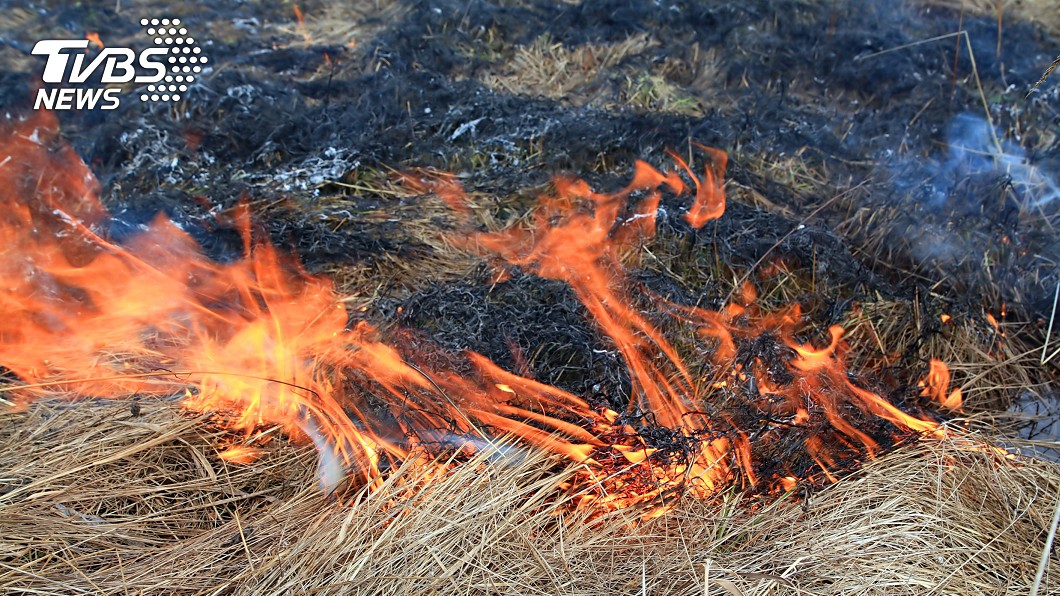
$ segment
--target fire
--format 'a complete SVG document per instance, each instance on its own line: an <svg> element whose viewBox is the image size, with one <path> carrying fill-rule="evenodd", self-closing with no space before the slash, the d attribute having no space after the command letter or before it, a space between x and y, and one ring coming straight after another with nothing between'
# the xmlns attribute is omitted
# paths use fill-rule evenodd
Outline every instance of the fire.
<svg viewBox="0 0 1060 596"><path fill-rule="evenodd" d="M98 33L99 32L87 32L84 37L100 48L105 48L105 46Z"/></svg>
<svg viewBox="0 0 1060 596"><path fill-rule="evenodd" d="M279 424L291 436L310 436L346 462L372 461L372 444L349 421L321 369L323 357L347 347L340 335L348 319L328 281L306 275L293 260L282 257L269 245L250 246L247 214L235 214L248 240L245 259L229 264L214 264L202 256L192 238L160 216L142 234L119 247L102 236L107 215L97 197L98 185L82 162L60 141L53 118L46 114L12 126L1 134L6 139L0 177L7 209L0 230L5 243L0 268L5 283L0 293L8 316L0 323L0 362L28 383L62 383L56 387L81 396L114 397L143 393L172 394L192 385L183 404L191 411L224 413L227 426L248 433L262 424Z"/></svg>
<svg viewBox="0 0 1060 596"><path fill-rule="evenodd" d="M425 194L429 192L444 200L450 208L462 215L467 215L470 211L467 201L467 196L462 186L453 174L428 170L401 173L397 178L397 182L409 189L419 193Z"/></svg>
<svg viewBox="0 0 1060 596"><path fill-rule="evenodd" d="M932 399L946 409L953 410L960 410L962 406L962 393L959 387L954 389L948 394L946 393L950 385L950 372L946 364L939 360L933 358L930 362L930 368L928 374L919 384L922 389L921 395Z"/></svg>
<svg viewBox="0 0 1060 596"><path fill-rule="evenodd" d="M651 502L685 489L706 496L739 476L747 484L791 490L798 479L819 473L830 479L841 462L879 451L878 433L862 427L885 425L893 435L941 432L937 422L909 415L847 374L842 327L831 327L827 344L819 347L798 338L802 319L797 305L773 313L759 309L753 285L743 286L739 301L716 311L656 299L657 313L638 310L622 260L653 235L661 200L690 192L681 174L691 178L693 199L684 221L697 228L724 214L724 152L700 146L708 160L700 178L688 161L672 154L676 167L667 173L637 161L631 184L615 193L596 193L581 179L557 178L552 193L541 198L532 227L466 236L464 247L569 285L591 318L624 359L632 384L621 408L593 401L503 369L479 354L455 355L447 366L399 331L387 334L348 313L329 278L308 274L295 259L256 239L247 209L235 208L224 216L244 237L243 257L224 264L208 260L187 233L160 215L140 235L118 243L107 238L108 214L98 199L98 182L62 139L53 116L43 113L0 129L0 190L8 208L0 218L0 296L7 314L0 322L0 363L24 381L23 399L49 394L118 398L139 394L180 395L187 411L206 414L237 437L218 456L231 463L250 463L263 452L255 440L264 428L277 428L296 441L310 442L319 450L321 487L329 491L352 476L374 485L389 466L422 453L471 453L501 435L583 464L577 483L586 506L618 507ZM404 177L423 191L436 193L469 218L466 196L454 177L432 173ZM960 407L959 390L942 399L950 380L933 363L924 391L947 407ZM686 327L700 357L687 360L659 324ZM816 471L792 463L791 435ZM772 450L786 450L782 459L770 464Z"/></svg>
<svg viewBox="0 0 1060 596"><path fill-rule="evenodd" d="M724 214L725 204L725 197L723 187L723 178L727 163L727 154L717 149L697 144L695 145L709 155L710 162L705 169L703 181L694 175L686 163L675 154L670 153L680 167L686 171L693 179L696 187L695 198L693 204L685 216L686 221L694 228L700 228L709 221L720 218Z"/></svg>
<svg viewBox="0 0 1060 596"><path fill-rule="evenodd" d="M219 453L220 458L231 463L240 464L248 464L257 460L263 453L261 449L247 446L233 446Z"/></svg>
<svg viewBox="0 0 1060 596"><path fill-rule="evenodd" d="M596 194L581 180L559 179L554 194L541 197L533 228L478 235L472 243L479 249L544 277L566 281L588 310L594 323L610 338L625 360L633 386L625 411L612 424L626 423L626 436L638 436L630 424L639 417L650 415L655 426L673 430L670 445L687 440L699 446L668 466L639 438L624 446L614 445L632 465L652 463L654 469L681 470L686 480L708 492L731 476L731 467L738 467L750 485L759 483L759 471L747 428L724 411L713 417L705 414L703 405L723 401L738 402L777 423L758 430L757 444L764 445L799 426L823 428L833 436L825 442L819 434L808 436L803 446L827 477L838 460L833 445L858 445L848 452L876 453L881 446L848 417L855 410L888 422L904 432L939 433L938 423L909 415L878 394L855 384L848 378L842 327L832 326L828 346L818 348L795 339L801 316L797 306L777 312L762 312L755 306L756 292L750 283L740 289L741 300L718 311L672 304L655 297L673 323L692 326L711 346L698 352L707 354L715 379L704 388L691 370L705 363L686 363L660 330L632 305L620 257L654 232L654 219L662 193L684 194L685 186L675 173L664 174L639 161L630 185L614 194ZM726 162L718 150L703 148L709 159L702 182L694 177L695 199L684 220L697 227L722 214L725 205L718 203L723 181L717 166ZM747 350L765 337L774 352L787 350L785 366L770 366ZM680 157L672 156L680 169L691 176L692 168ZM784 487L787 475L769 479ZM636 204L628 205L632 196L644 196Z"/></svg>

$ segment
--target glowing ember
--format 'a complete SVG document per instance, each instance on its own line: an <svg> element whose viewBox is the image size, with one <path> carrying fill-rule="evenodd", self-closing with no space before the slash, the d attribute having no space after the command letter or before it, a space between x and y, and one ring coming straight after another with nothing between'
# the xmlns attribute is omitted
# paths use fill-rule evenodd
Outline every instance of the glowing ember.
<svg viewBox="0 0 1060 596"><path fill-rule="evenodd" d="M119 398L142 393L182 395L185 409L214 415L215 422L244 436L218 454L226 461L247 464L263 452L252 438L264 427L277 426L290 438L313 443L320 453L320 483L328 491L355 473L367 484L378 482L383 469L416 453L472 453L490 438L508 433L525 445L584 463L579 485L586 505L616 507L651 502L681 489L705 496L739 475L745 482L790 490L808 472L775 465L768 478L759 478L763 453L789 433L802 433L801 448L829 479L841 461L880 449L861 421L891 425L894 435L940 432L938 423L909 415L878 394L854 383L847 374L842 329L833 326L827 346L815 347L795 338L801 317L797 306L776 313L759 310L752 285L743 287L740 301L715 311L657 300L659 315L689 330L699 358L687 361L654 321L636 307L620 260L652 235L661 198L688 192L680 173L691 177L694 196L685 220L695 228L723 214L725 153L701 147L709 160L700 179L686 161L674 155L677 168L666 173L638 161L631 185L611 195L594 192L583 180L556 179L554 193L540 200L533 228L473 235L464 246L569 285L595 323L623 356L633 385L623 413L503 369L481 355L466 353L461 366L425 366L427 357L362 321L353 326L329 279L311 275L267 243L253 242L249 215L241 207L226 215L243 233L244 257L224 265L207 260L187 233L160 216L142 234L119 245L106 239L107 214L98 199L98 184L79 158L60 140L54 118L43 113L0 130L0 190L8 207L0 218L0 296L7 314L0 322L0 362L27 383L22 395L29 398L60 390L75 396ZM404 175L407 184L438 194L456 210L469 216L465 193L451 175ZM948 408L960 407L959 389L944 397L950 380L945 366L934 361L923 392ZM753 427L742 420L750 414L769 423Z"/></svg>
<svg viewBox="0 0 1060 596"><path fill-rule="evenodd" d="M257 460L263 453L261 449L247 446L234 446L219 453L219 457L231 463L242 464L248 464Z"/></svg>

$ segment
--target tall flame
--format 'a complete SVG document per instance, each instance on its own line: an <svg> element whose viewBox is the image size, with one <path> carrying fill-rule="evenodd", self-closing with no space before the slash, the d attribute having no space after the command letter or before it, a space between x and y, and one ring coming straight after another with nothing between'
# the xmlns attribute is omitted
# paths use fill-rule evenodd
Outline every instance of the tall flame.
<svg viewBox="0 0 1060 596"><path fill-rule="evenodd" d="M465 246L569 285L591 318L624 358L633 385L622 413L540 382L506 371L479 354L467 353L451 366L440 365L396 334L386 336L365 321L352 324L329 279L311 275L268 243L253 241L249 213L238 207L228 215L244 238L243 257L223 264L208 260L187 232L160 215L142 233L120 244L107 239L108 214L98 199L98 183L76 154L62 142L53 116L41 113L0 128L0 193L7 208L0 218L0 296L7 314L0 322L0 363L23 380L26 399L48 393L117 398L138 394L181 395L187 410L214 414L216 422L249 438L264 426L278 425L289 437L314 443L320 453L321 486L329 490L353 473L369 484L379 481L382 468L421 450L472 451L491 436L511 434L528 446L585 463L588 484L598 487L585 501L613 506L649 500L685 485L704 495L730 480L737 469L751 485L760 482L755 450L794 429L828 428L826 434L808 431L802 448L827 476L844 452L876 452L878 442L857 423L865 415L889 422L900 433L939 433L938 423L910 416L876 393L854 383L846 372L841 328L832 327L828 346L816 347L797 341L798 307L764 313L755 304L754 288L746 285L739 301L716 311L657 300L659 314L697 331L706 358L688 363L660 328L634 306L622 256L653 235L660 199L689 192L681 173L691 177L695 195L684 220L696 228L723 214L725 153L701 146L709 160L700 178L685 160L673 155L678 168L666 174L638 160L631 184L614 194L596 193L583 180L557 178L554 193L540 199L533 227L472 235ZM467 217L466 197L453 177L408 176L409 183L438 194ZM261 450L250 440L221 452L231 463L251 462ZM747 347L768 336L784 364L767 363ZM942 396L949 383L933 365L926 394ZM769 424L756 429L743 426L740 412L758 412ZM798 470L783 470L768 481L786 487ZM737 410L718 404L737 399Z"/></svg>

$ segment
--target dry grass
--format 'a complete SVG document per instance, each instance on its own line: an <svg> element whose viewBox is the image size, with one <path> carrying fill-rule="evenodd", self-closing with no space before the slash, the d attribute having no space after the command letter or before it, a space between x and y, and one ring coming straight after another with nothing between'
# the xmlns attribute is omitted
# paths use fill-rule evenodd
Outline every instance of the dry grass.
<svg viewBox="0 0 1060 596"><path fill-rule="evenodd" d="M858 304L843 325L847 328L846 339L854 346L857 359L853 367L859 370L871 365L893 367L916 362L926 364L930 358L936 358L945 362L953 373L953 387L961 387L966 408L972 411L1003 411L1022 394L1051 395L1056 372L1055 365L1040 365L1041 343L1034 342L1028 330L1035 326L1014 322L1000 323L998 328L993 327L984 315L954 313L943 323L938 304L935 312L923 305L901 300L881 300Z"/></svg>
<svg viewBox="0 0 1060 596"><path fill-rule="evenodd" d="M1036 23L1049 33L1055 37L1060 36L1060 13L1054 0L913 0L913 4L945 8L981 16L992 16L1001 20L1002 24L1009 18Z"/></svg>
<svg viewBox="0 0 1060 596"><path fill-rule="evenodd" d="M40 33L45 36L37 39L48 37L43 33L44 28L40 22L39 15L29 7L11 7L0 14L0 30L9 31L28 31L32 34ZM11 72L28 72L39 62L28 51L32 46L28 43L18 49L6 44L0 44L0 67Z"/></svg>
<svg viewBox="0 0 1060 596"><path fill-rule="evenodd" d="M504 445L426 483L426 466L409 464L373 494L351 493L342 505L316 491L314 453L276 438L266 445L264 458L249 466L232 466L217 457L225 436L164 400L144 400L142 417L131 417L128 402L45 402L0 414L0 591L12 593L236 593L259 594L315 593L736 594L967 594L1026 593L1034 578L1060 491L1060 465L1032 460L1006 460L957 440L925 441L866 464L863 470L803 502L787 497L757 499L730 492L710 501L685 501L663 518L641 523L633 510L593 518L564 510L559 484L570 473L544 457ZM951 365L970 405L995 408L1019 390L1036 390L1042 385L1037 353L1015 336L1002 342L984 320L963 317L930 333L921 305L883 300L860 306L847 323L849 341L863 350L941 358ZM510 93L541 94L581 105L600 100L616 105L693 114L701 108L684 89L703 89L712 69L680 74L677 62L622 79L622 61L651 50L654 42L644 34L616 44L567 48L544 37L520 49L483 82ZM319 199L316 216L337 232L353 212L358 220L391 227L399 239L413 239L426 249L412 258L392 256L335 272L352 308L370 306L379 295L395 296L409 281L464 276L476 262L452 251L444 234L458 223L451 208L438 199L396 189L379 180L349 179L357 196L381 197L376 208L340 193ZM361 23L371 16L335 8L277 26L296 43L342 44L371 34ZM828 178L793 162L775 170L797 194L814 195ZM1007 2L1006 16L1036 18L1056 32L1058 13L1020 13L1047 2ZM1060 591L1059 557L1050 552L1041 594ZM742 186L749 202L770 208L767 196ZM484 201L470 206L479 219L492 215ZM486 221L487 229L501 229L512 222ZM956 0L923 0L935 5L955 5ZM713 56L692 60L711 65Z"/></svg>
<svg viewBox="0 0 1060 596"><path fill-rule="evenodd" d="M309 202L286 200L264 201L252 204L256 216L275 221L302 221L321 227L321 236L334 237L339 243L344 235L360 234L364 239L378 237L401 249L392 251L380 251L369 258L350 263L325 264L320 272L331 278L349 308L368 307L380 297L400 298L422 285L424 278L440 282L467 278L480 264L480 260L452 247L452 237L472 219L492 231L511 224L510 220L496 221L493 214L498 198L483 193L467 192L455 208L433 192L402 181L404 175L428 178L438 173L422 172L403 173L388 169L361 169L349 173L340 180L328 180L316 186L321 194Z"/></svg>
<svg viewBox="0 0 1060 596"><path fill-rule="evenodd" d="M1040 78L1035 84L1032 88L1031 92L1035 91L1042 86L1050 76L1057 67L1060 67L1060 56L1058 56L1045 70Z"/></svg>
<svg viewBox="0 0 1060 596"><path fill-rule="evenodd" d="M658 44L645 34L639 34L615 44L587 44L570 49L545 34L528 46L516 47L510 59L495 73L490 73L483 77L483 82L493 88L515 94L542 95L554 98L568 98L575 103L583 103L589 99L585 87L594 82L601 71L608 71L630 56L639 54Z"/></svg>
<svg viewBox="0 0 1060 596"><path fill-rule="evenodd" d="M516 47L509 57L499 54L493 57L495 64L493 70L482 77L482 82L491 88L512 94L537 95L569 102L574 105L592 105L608 108L625 107L702 116L702 102L676 80L690 80L699 88L708 88L715 75L716 57L712 52L695 52L690 62L671 57L647 71L641 68L622 68L625 62L658 46L658 42L646 34L638 34L614 44L587 44L569 48L545 35L538 38L530 45Z"/></svg>
<svg viewBox="0 0 1060 596"><path fill-rule="evenodd" d="M579 513L556 513L563 496L555 487L568 474L540 457L503 444L441 478L423 484L426 466L409 464L373 494L355 494L342 506L315 491L313 453L273 440L263 460L250 466L229 466L216 457L218 436L199 421L181 416L172 402L144 401L142 417L131 419L127 403L44 401L0 417L0 533L0 589L9 593L247 593L366 593L685 594L966 594L1025 593L1033 580L1060 487L1060 466L1033 460L1007 461L956 440L924 441L867 464L862 471L801 503L787 497L755 500L729 492L712 501L684 501L669 515L648 523L635 522L635 512L613 513L589 522ZM1041 593L1060 589L1059 559L1052 555Z"/></svg>
<svg viewBox="0 0 1060 596"><path fill-rule="evenodd" d="M704 113L701 102L692 95L663 74L641 74L635 77L627 77L621 100L624 104L637 109L682 114L695 117L702 117Z"/></svg>
<svg viewBox="0 0 1060 596"><path fill-rule="evenodd" d="M275 24L276 30L297 40L299 37L306 45L327 46L355 46L367 43L385 26L396 21L403 16L405 9L400 3L389 0L375 0L367 2L345 3L332 3L299 2L292 5L289 22Z"/></svg>

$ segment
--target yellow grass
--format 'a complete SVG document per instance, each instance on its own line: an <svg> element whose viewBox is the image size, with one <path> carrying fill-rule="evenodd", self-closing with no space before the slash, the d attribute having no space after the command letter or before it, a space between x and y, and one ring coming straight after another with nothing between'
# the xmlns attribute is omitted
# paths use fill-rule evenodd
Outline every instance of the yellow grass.
<svg viewBox="0 0 1060 596"><path fill-rule="evenodd" d="M375 493L349 492L341 503L317 493L312 452L274 439L259 463L235 467L217 458L219 435L203 423L181 415L173 402L145 399L140 417L132 418L128 402L41 402L0 418L0 592L49 594L220 593L555 594L967 594L1026 593L1033 580L1060 490L1060 465L1030 460L1015 461L970 448L967 440L924 441L867 464L863 471L801 502L787 495L754 500L729 492L709 501L685 500L669 516L638 523L635 511L612 513L590 521L562 506L569 497L555 487L570 472L548 459L502 443L442 477L423 484L424 465L408 464ZM1050 554L1041 593L1060 590L1059 558Z"/></svg>

